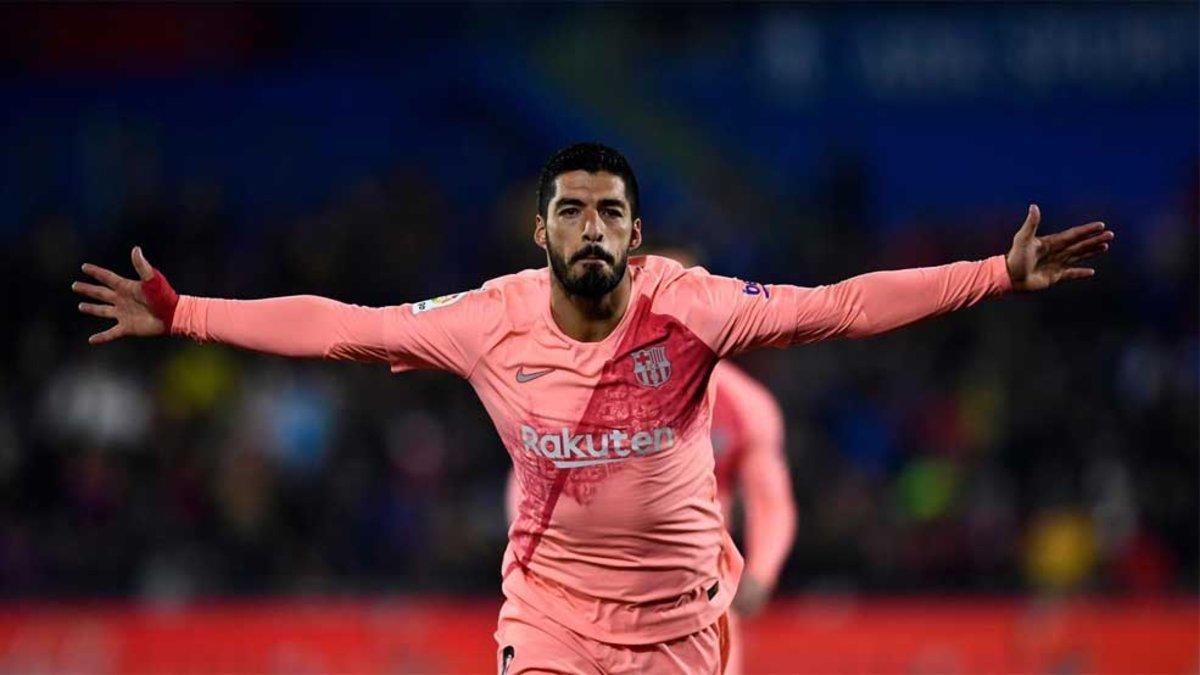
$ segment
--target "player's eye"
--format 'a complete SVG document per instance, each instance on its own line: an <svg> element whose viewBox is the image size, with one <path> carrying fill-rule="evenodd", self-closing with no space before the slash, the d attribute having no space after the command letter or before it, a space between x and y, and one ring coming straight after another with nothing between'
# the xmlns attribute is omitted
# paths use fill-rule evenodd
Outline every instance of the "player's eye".
<svg viewBox="0 0 1200 675"><path fill-rule="evenodd" d="M620 218L623 214L621 210L617 208L611 208L606 210L606 215L611 218Z"/></svg>
<svg viewBox="0 0 1200 675"><path fill-rule="evenodd" d="M579 209L576 207L567 207L559 210L558 212L560 216L569 217L577 215L579 213Z"/></svg>

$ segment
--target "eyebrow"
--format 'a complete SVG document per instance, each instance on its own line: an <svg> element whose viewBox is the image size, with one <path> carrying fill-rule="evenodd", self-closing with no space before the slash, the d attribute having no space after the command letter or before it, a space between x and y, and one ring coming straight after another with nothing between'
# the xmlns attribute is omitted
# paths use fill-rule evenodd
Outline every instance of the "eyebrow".
<svg viewBox="0 0 1200 675"><path fill-rule="evenodd" d="M628 208L624 200L616 198L605 198L598 201L598 208L613 207L618 207L624 209ZM555 209L567 206L573 206L582 207L586 204L578 198L564 197L559 199L555 203Z"/></svg>
<svg viewBox="0 0 1200 675"><path fill-rule="evenodd" d="M576 206L580 207L584 206L584 202L580 199L567 197L564 197L557 200L555 204L555 210L556 210L565 206Z"/></svg>

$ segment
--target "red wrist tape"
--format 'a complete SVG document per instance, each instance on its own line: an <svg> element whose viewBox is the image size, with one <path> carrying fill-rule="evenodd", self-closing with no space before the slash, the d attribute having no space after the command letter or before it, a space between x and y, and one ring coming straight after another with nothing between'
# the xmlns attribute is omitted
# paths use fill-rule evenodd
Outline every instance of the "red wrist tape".
<svg viewBox="0 0 1200 675"><path fill-rule="evenodd" d="M152 279L141 282L141 287L152 313L165 324L168 334L170 332L176 307L178 303L179 296L159 270L155 269Z"/></svg>

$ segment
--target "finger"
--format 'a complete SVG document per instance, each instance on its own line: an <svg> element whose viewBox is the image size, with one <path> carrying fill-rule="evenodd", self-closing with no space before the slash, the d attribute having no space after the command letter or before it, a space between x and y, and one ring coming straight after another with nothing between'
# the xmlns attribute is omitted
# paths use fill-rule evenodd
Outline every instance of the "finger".
<svg viewBox="0 0 1200 675"><path fill-rule="evenodd" d="M110 342L124 336L126 334L122 326L118 325L107 330L91 335L88 339L89 344L95 345Z"/></svg>
<svg viewBox="0 0 1200 675"><path fill-rule="evenodd" d="M108 269L88 263L82 265L82 271L110 288L115 289L121 288L124 284L130 280L124 278Z"/></svg>
<svg viewBox="0 0 1200 675"><path fill-rule="evenodd" d="M78 308L83 313L104 318L116 318L115 306L89 303L79 303Z"/></svg>
<svg viewBox="0 0 1200 675"><path fill-rule="evenodd" d="M1083 279L1091 277L1095 275L1095 270L1090 268L1081 268L1077 267L1067 269L1059 276L1059 280L1066 280Z"/></svg>
<svg viewBox="0 0 1200 675"><path fill-rule="evenodd" d="M134 268L142 281L148 281L153 278L153 268L145 258L140 246L135 246L132 250L131 257Z"/></svg>
<svg viewBox="0 0 1200 675"><path fill-rule="evenodd" d="M1087 224L1078 226L1053 234L1042 237L1042 241L1053 249L1060 248L1071 245L1079 241L1100 233L1104 231L1106 226L1103 222L1093 222Z"/></svg>
<svg viewBox="0 0 1200 675"><path fill-rule="evenodd" d="M110 303L114 303L117 297L116 293L107 287L81 282L74 282L71 286L72 290L79 294L98 300Z"/></svg>
<svg viewBox="0 0 1200 675"><path fill-rule="evenodd" d="M1098 234L1094 234L1069 245L1063 252L1067 257L1076 255L1081 251L1093 248L1099 245L1113 240L1115 236L1111 231L1102 231Z"/></svg>
<svg viewBox="0 0 1200 675"><path fill-rule="evenodd" d="M1026 218L1018 233L1020 235L1030 237L1036 234L1038 226L1040 222L1040 208L1035 204L1030 204Z"/></svg>
<svg viewBox="0 0 1200 675"><path fill-rule="evenodd" d="M1107 243L1102 243L1079 251L1066 258L1065 264L1072 265L1078 262L1101 254L1108 250L1109 246Z"/></svg>

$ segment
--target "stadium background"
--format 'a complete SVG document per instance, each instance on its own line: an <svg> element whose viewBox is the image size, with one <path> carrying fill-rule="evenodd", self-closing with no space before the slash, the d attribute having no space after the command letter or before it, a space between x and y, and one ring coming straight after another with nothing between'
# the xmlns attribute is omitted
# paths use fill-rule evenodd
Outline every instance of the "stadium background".
<svg viewBox="0 0 1200 675"><path fill-rule="evenodd" d="M507 456L467 384L442 374L389 376L383 367L295 362L169 340L87 348L98 322L76 314L68 285L85 259L129 274L128 248L138 242L185 294L250 297L309 292L364 304L396 304L474 287L492 276L544 263L529 238L536 170L554 149L578 139L601 139L626 151L642 181L646 237L696 242L716 273L811 286L875 269L931 264L1003 252L1029 201L1040 203L1048 230L1103 218L1119 235L1096 280L994 303L881 338L756 354L740 361L778 394L788 419L788 455L801 516L797 541L780 583L781 604L749 626L748 656L756 672L1197 672L1198 630L1197 5L709 6L468 5L451 7L15 6L1 7L0 222L6 303L0 395L0 669L7 672L274 671L485 672L491 665Z"/></svg>

